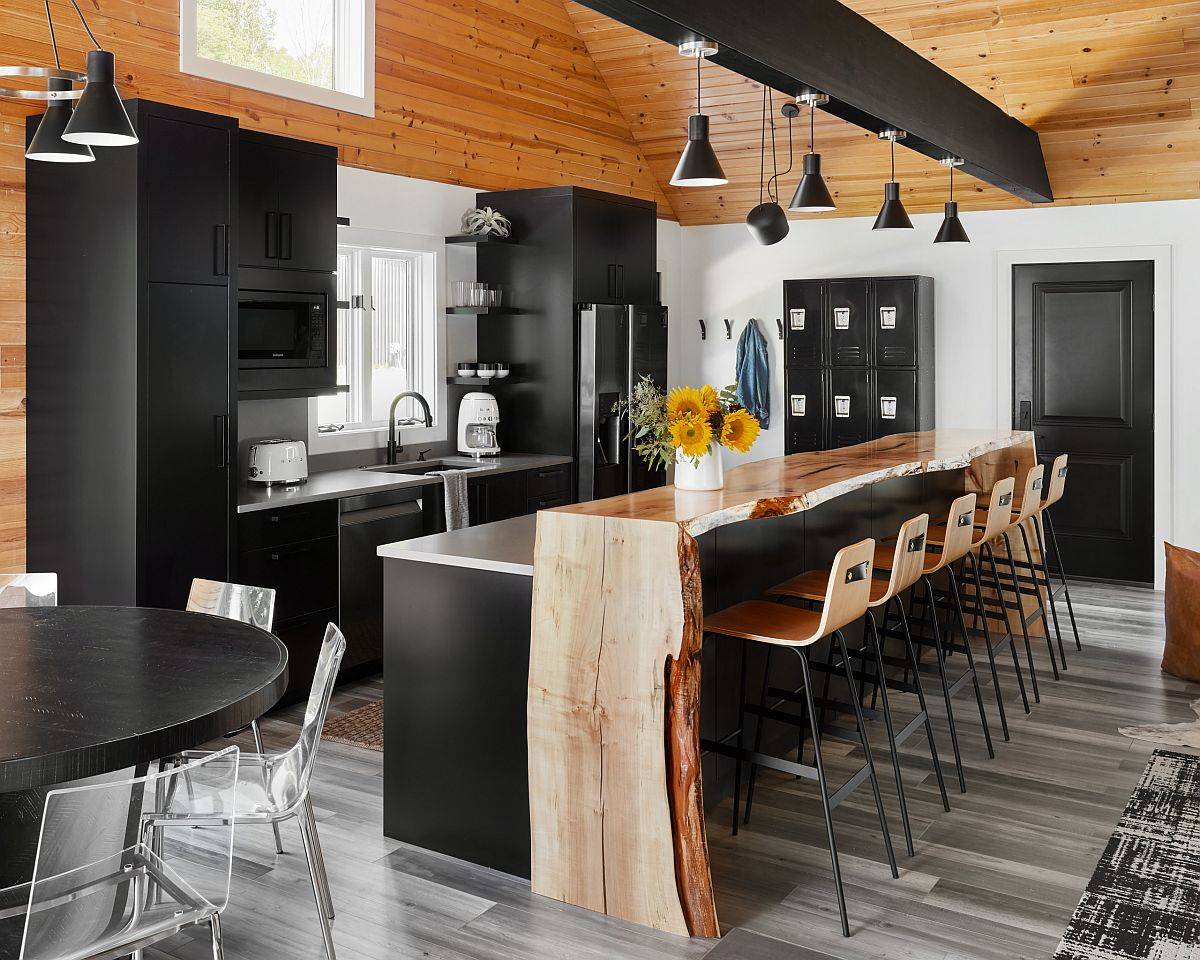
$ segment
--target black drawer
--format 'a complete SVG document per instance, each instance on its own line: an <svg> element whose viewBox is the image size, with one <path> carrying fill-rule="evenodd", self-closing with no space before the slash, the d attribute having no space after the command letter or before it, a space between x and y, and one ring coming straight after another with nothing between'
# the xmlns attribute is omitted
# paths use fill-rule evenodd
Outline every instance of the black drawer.
<svg viewBox="0 0 1200 960"><path fill-rule="evenodd" d="M321 647L328 624L337 622L338 614L335 607L317 612L276 629L276 634L288 651L288 684L277 706L283 706L304 700L308 697Z"/></svg>
<svg viewBox="0 0 1200 960"><path fill-rule="evenodd" d="M527 474L527 494L531 501L540 498L570 490L571 469L569 463L555 466L529 470Z"/></svg>
<svg viewBox="0 0 1200 960"><path fill-rule="evenodd" d="M572 502L570 494L567 492L557 494L539 498L531 498L529 502L529 513L535 513L540 510L566 505Z"/></svg>
<svg viewBox="0 0 1200 960"><path fill-rule="evenodd" d="M320 502L287 506L242 514L238 518L239 549L245 551L337 535L338 501L331 500Z"/></svg>
<svg viewBox="0 0 1200 960"><path fill-rule="evenodd" d="M281 623L322 609L336 607L338 603L338 537L331 537L240 552L239 579L245 584L276 589L275 623Z"/></svg>

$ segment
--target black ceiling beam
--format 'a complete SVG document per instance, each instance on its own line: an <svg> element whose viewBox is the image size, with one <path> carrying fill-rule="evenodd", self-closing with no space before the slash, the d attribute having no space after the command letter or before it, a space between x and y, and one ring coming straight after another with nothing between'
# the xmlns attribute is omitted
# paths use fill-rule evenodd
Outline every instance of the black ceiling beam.
<svg viewBox="0 0 1200 960"><path fill-rule="evenodd" d="M693 39L715 40L721 50L711 59L734 72L791 96L815 89L831 97L822 110L874 133L892 127L908 133L900 144L937 160L952 154L966 161L960 169L1029 202L1042 203L1054 200L1037 133L837 0L581 0L586 6L649 35L675 45Z"/></svg>

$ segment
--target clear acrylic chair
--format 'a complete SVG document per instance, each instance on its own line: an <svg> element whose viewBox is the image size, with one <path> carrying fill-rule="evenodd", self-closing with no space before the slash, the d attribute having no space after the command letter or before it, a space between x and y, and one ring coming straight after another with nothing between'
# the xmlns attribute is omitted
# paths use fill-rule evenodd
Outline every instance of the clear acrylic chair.
<svg viewBox="0 0 1200 960"><path fill-rule="evenodd" d="M143 949L194 924L210 925L214 960L222 959L220 915L229 898L239 749L231 746L181 767L142 777L51 790L47 795L20 954L21 960L97 960L129 954L140 960ZM174 778L187 774L191 791L170 789Z"/></svg>
<svg viewBox="0 0 1200 960"><path fill-rule="evenodd" d="M186 607L187 612L197 612L234 620L253 625L270 632L272 628L276 591L272 589L194 578L190 589ZM257 718L247 725L253 736L256 750L261 756L265 751ZM275 824L274 831L276 850L280 855L284 852L279 827ZM235 736L248 728L244 727L238 730L229 732L228 736Z"/></svg>
<svg viewBox="0 0 1200 960"><path fill-rule="evenodd" d="M330 925L335 915L309 791L309 787L327 711L346 645L344 635L331 622L327 628L316 667L299 739L291 749L281 754L241 754L235 815L238 824L278 824L293 817L297 819L308 864L328 960L337 960ZM208 755L199 751L186 751L180 758L187 761Z"/></svg>
<svg viewBox="0 0 1200 960"><path fill-rule="evenodd" d="M0 574L0 608L57 606L58 578L56 573L23 573L19 574Z"/></svg>

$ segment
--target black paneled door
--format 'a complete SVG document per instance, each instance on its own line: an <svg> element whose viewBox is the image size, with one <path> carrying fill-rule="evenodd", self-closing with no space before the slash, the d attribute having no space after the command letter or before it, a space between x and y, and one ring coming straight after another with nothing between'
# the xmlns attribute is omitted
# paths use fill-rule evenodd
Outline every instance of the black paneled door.
<svg viewBox="0 0 1200 960"><path fill-rule="evenodd" d="M1040 460L1047 463L1062 451L1069 455L1069 476L1063 501L1053 509L1053 520L1068 572L1083 577L1150 583L1154 576L1153 533L1153 262L1152 261L1019 265L1014 267L1013 310L1014 427L1034 430Z"/></svg>

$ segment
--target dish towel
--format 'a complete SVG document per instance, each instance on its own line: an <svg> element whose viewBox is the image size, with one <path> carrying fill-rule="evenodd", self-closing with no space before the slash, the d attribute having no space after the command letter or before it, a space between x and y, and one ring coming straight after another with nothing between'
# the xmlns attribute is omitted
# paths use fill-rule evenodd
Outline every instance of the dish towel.
<svg viewBox="0 0 1200 960"><path fill-rule="evenodd" d="M740 336L737 347L735 372L737 385L736 396L738 403L757 419L764 430L769 428L770 410L770 381L768 344L755 319L751 318Z"/></svg>
<svg viewBox="0 0 1200 960"><path fill-rule="evenodd" d="M430 471L435 475L441 477L444 485L445 520L447 532L463 529L469 526L470 521L467 491L467 472L462 470L449 470L447 471Z"/></svg>

